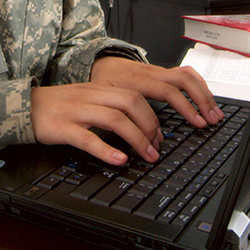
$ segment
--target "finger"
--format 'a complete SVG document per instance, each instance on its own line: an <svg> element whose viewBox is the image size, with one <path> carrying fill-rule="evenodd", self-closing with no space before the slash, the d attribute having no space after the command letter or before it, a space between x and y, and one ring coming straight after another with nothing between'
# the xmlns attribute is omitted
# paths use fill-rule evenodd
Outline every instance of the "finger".
<svg viewBox="0 0 250 250"><path fill-rule="evenodd" d="M217 105L213 98L213 94L209 89L205 81L198 72L191 67L177 67L169 70L159 67L154 67L154 71L158 71L158 75L162 76L161 80L165 82L170 82L179 89L185 91L199 108L200 111L207 121L211 124L215 124L220 120L224 119L224 115Z"/></svg>
<svg viewBox="0 0 250 250"><path fill-rule="evenodd" d="M110 108L92 104L88 104L81 112L77 112L78 120L78 125L85 124L85 129L87 125L89 127L93 126L110 131L115 133L121 137L133 147L146 161L151 162L155 162L159 158L159 154L148 139L141 130L137 127L135 123L130 119L122 112L118 110Z"/></svg>
<svg viewBox="0 0 250 250"><path fill-rule="evenodd" d="M155 141L155 145L159 144L163 139L162 134L158 131L160 131L160 125L157 117L155 113L150 106L146 100L139 92L127 89L117 88L112 87L100 86L95 85L93 89L89 89L90 93L85 101L102 106L109 107L113 109L117 109L121 111L129 117L140 129L151 142ZM113 93L111 97L111 92Z"/></svg>
<svg viewBox="0 0 250 250"><path fill-rule="evenodd" d="M97 135L90 131L86 129L84 129L76 124L70 124L69 126L65 126L64 129L64 138L65 144L68 144L80 149L96 157L109 164L114 165L122 165L126 163L128 159L126 155L126 154L102 141Z"/></svg>
<svg viewBox="0 0 250 250"><path fill-rule="evenodd" d="M136 87L138 91L141 91L144 96L148 98L152 98L161 101L167 102L170 104L193 125L200 127L205 125L204 121L201 116L198 116L198 113L192 106L186 98L180 91L180 89L185 91L197 105L202 115L209 124L214 124L225 117L222 112L214 101L210 91L201 84L194 82L194 84L188 84L186 83L179 86L175 86L164 82L153 80L147 77L143 77L141 82L137 82Z"/></svg>
<svg viewBox="0 0 250 250"><path fill-rule="evenodd" d="M168 86L168 92L165 96L165 101L168 103L179 113L191 124L196 127L201 128L205 127L207 124L206 120L202 117L194 107L189 101L176 87L172 86Z"/></svg>
<svg viewBox="0 0 250 250"><path fill-rule="evenodd" d="M222 111L221 111L214 100L212 92L209 89L204 79L194 70L190 67L185 67L184 69L187 81L186 82L183 86L184 91L190 96L197 105L198 106L200 111L205 118L205 119L209 121L210 124L214 124L218 122L218 120L222 120L224 119L224 115Z"/></svg>

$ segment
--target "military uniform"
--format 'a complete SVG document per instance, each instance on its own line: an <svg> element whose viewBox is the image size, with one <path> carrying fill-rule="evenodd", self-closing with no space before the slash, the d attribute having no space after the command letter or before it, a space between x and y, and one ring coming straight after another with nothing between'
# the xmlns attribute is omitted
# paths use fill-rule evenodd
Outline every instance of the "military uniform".
<svg viewBox="0 0 250 250"><path fill-rule="evenodd" d="M0 75L0 147L11 144L30 143L36 143L31 121L31 95L32 87L43 85L54 85L65 84L88 81L92 63L99 54L108 54L124 56L136 60L147 62L142 49L122 41L107 37L104 25L104 16L98 0L0 0L0 40L2 51Z"/></svg>

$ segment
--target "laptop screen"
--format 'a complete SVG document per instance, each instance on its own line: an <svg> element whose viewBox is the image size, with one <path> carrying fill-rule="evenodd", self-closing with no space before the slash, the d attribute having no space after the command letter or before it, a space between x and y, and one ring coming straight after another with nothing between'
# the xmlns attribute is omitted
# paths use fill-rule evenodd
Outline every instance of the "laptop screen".
<svg viewBox="0 0 250 250"><path fill-rule="evenodd" d="M247 213L249 209L250 202L250 169L249 165L250 161L250 121L248 121L244 130L244 132L239 148L235 157L233 166L224 191L218 211L216 215L210 236L207 243L207 248L212 250L219 249L224 249L228 239L227 229L233 212L235 210L239 212L243 212Z"/></svg>

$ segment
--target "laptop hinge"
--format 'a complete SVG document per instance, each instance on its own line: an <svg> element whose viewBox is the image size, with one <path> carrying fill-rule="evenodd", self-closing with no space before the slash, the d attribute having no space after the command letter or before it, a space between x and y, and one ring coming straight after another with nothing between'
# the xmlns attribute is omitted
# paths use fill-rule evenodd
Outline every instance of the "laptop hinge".
<svg viewBox="0 0 250 250"><path fill-rule="evenodd" d="M250 234L250 218L243 212L239 212L235 210L231 218L228 228L228 235L229 237L228 242L229 242L231 246L231 250L250 250L249 242Z"/></svg>

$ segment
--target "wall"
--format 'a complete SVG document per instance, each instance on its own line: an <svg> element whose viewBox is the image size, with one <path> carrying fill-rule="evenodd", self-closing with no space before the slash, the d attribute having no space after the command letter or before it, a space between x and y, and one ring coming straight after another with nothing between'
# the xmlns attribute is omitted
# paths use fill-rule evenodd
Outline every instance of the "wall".
<svg viewBox="0 0 250 250"><path fill-rule="evenodd" d="M211 2L211 11L207 13L212 14L250 14L250 0L228 0L224 1L219 0Z"/></svg>
<svg viewBox="0 0 250 250"><path fill-rule="evenodd" d="M182 15L187 14L206 14L206 8L209 7L208 1L204 0L114 0L114 6L111 13L110 24L108 30L108 34L113 37L119 38L143 47L148 53L148 60L152 63L166 67L171 67L179 65L188 48L193 46L193 42L187 40L181 37L184 32L183 20L181 18ZM108 4L109 0L100 0L107 18L109 13L108 10Z"/></svg>

